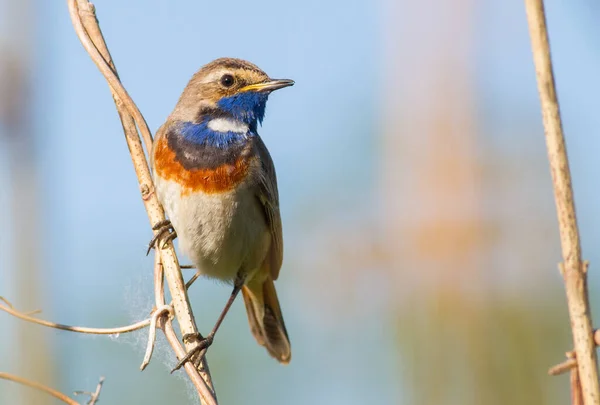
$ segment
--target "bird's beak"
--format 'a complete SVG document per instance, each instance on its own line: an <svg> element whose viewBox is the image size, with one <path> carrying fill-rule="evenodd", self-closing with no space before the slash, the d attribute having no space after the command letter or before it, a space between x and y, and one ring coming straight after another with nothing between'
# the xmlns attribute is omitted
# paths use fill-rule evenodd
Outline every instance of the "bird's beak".
<svg viewBox="0 0 600 405"><path fill-rule="evenodd" d="M285 79L276 79L274 80L270 80L266 82L253 84L244 87L239 90L241 92L252 91L265 92L269 92L280 89L286 87L294 85L295 82L293 80Z"/></svg>

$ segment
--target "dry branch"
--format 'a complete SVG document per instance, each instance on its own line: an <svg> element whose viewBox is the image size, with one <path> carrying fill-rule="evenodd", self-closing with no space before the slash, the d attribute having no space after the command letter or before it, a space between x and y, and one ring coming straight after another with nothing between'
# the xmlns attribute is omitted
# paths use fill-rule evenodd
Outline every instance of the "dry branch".
<svg viewBox="0 0 600 405"><path fill-rule="evenodd" d="M549 375L556 376L571 370L572 369L577 367L577 360L573 357L572 357L557 365L550 368L548 372Z"/></svg>
<svg viewBox="0 0 600 405"><path fill-rule="evenodd" d="M121 120L137 177L145 208L152 226L164 220L164 213L155 193L148 163L137 129L141 132L147 151L152 149L152 138L145 120L137 107L122 85L98 24L93 5L86 0L68 0L70 15L76 32L85 49L108 82ZM179 265L172 243L168 243L165 248L158 249L156 254L160 256L160 262L156 262L156 268L164 268L164 272L173 301L173 308L181 330L182 335L192 335L198 332ZM189 361L185 366L185 370L195 386L204 404L216 404L216 397L212 388L212 382L206 362L203 358L197 370ZM170 344L178 357L181 358L199 343L195 340L184 342L185 350L180 344L170 321L160 322ZM162 302L157 307L165 306L164 293L160 293L163 299L156 299Z"/></svg>
<svg viewBox="0 0 600 405"><path fill-rule="evenodd" d="M99 400L99 396L105 379L104 377L100 377L100 379L94 392L80 391L76 391L75 390L74 395L89 395L90 397L89 401L85 404L90 405L95 405Z"/></svg>
<svg viewBox="0 0 600 405"><path fill-rule="evenodd" d="M547 148L551 171L558 217L563 260L560 266L565 285L579 375L573 375L573 380L580 382L583 401L585 405L600 404L600 392L598 377L597 361L587 289L587 264L582 260L580 238L576 217L570 172L556 93L547 32L543 0L525 0L525 3L542 112ZM572 395L574 400L578 397L578 393L573 391Z"/></svg>
<svg viewBox="0 0 600 405"><path fill-rule="evenodd" d="M154 349L156 330L157 324L160 318L165 314L169 314L171 318L173 310L171 305L163 305L163 306L156 308L152 316L149 331L149 335L147 348L146 353L141 366L139 367L142 371L146 368L149 363Z"/></svg>
<svg viewBox="0 0 600 405"><path fill-rule="evenodd" d="M58 399L67 404L72 405L79 405L79 403L73 399L62 393L46 386L42 384L8 373L0 372L0 379L4 379L6 380L15 382L35 389L46 393ZM92 404L96 402L100 393L101 383L102 385L103 377L97 388L96 392L92 394L90 392L91 400L87 404Z"/></svg>
<svg viewBox="0 0 600 405"><path fill-rule="evenodd" d="M89 334L116 334L132 332L146 327L151 324L151 319L147 319L128 326L113 328L94 328L73 326L46 321L31 316L31 313L24 313L17 310L4 298L0 296L0 301L4 301L7 305L0 305L0 310L4 311L16 317L29 322L52 328L68 331Z"/></svg>

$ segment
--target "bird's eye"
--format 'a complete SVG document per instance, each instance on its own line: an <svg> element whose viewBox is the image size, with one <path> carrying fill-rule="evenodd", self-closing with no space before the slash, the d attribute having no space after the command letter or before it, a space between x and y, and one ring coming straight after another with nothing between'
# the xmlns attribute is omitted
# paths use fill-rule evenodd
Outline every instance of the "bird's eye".
<svg viewBox="0 0 600 405"><path fill-rule="evenodd" d="M220 81L223 86L226 87L231 87L234 83L234 77L230 74L226 74L224 75L223 75Z"/></svg>

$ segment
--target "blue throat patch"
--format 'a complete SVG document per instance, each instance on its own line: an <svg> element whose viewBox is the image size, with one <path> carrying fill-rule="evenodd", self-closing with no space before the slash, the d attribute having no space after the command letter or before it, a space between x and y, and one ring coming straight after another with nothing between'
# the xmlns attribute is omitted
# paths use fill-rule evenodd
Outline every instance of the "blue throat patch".
<svg viewBox="0 0 600 405"><path fill-rule="evenodd" d="M211 118L206 116L200 123L186 122L181 122L180 132L184 139L195 144L219 148L223 149L233 145L241 143L255 134L250 129L247 133L231 132L221 132L213 130L208 127L208 123Z"/></svg>
<svg viewBox="0 0 600 405"><path fill-rule="evenodd" d="M197 145L201 145L223 149L237 145L256 135L257 123L261 123L264 117L267 99L269 94L264 92L260 92L248 91L220 99L217 104L218 109L228 117L242 122L249 125L249 129L246 133L230 132L222 132L216 131L208 127L208 123L212 118L220 118L209 114L202 117L200 123L190 122L180 122L179 131L185 140Z"/></svg>
<svg viewBox="0 0 600 405"><path fill-rule="evenodd" d="M236 119L250 125L252 128L256 128L256 123L262 123L265 114L266 104L269 94L266 92L247 91L223 98L218 101L217 105L220 109L229 114Z"/></svg>

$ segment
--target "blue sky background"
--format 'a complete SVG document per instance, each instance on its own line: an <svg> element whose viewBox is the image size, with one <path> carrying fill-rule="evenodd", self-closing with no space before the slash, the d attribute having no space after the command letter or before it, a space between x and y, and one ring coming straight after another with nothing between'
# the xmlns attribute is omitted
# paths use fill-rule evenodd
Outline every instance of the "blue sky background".
<svg viewBox="0 0 600 405"><path fill-rule="evenodd" d="M345 237L365 247L381 236L367 233L385 225L387 214L379 212L381 135L388 91L397 83L416 83L426 79L413 69L403 69L403 59L418 55L423 41L443 46L439 36L448 15L435 0L424 2L439 11L423 21L412 2L328 1L305 0L282 3L271 0L216 2L155 0L95 1L102 29L123 82L154 132L170 113L189 78L202 65L220 56L240 57L254 62L273 77L294 79L297 85L271 96L261 134L271 152L278 171L287 260L277 285L294 351L292 365L283 368L270 359L250 336L241 302L236 303L208 357L221 403L278 404L323 404L410 403L410 387L393 320L397 313L389 306L401 292L384 277L386 266L375 260L352 264L357 273L341 264L352 260L351 249L336 251L330 248L354 246ZM144 256L151 234L118 118L106 83L74 35L65 2L34 1L25 27L8 17L9 0L0 1L0 45L18 50L22 43L17 34L33 29L30 75L34 91L30 115L35 137L35 168L38 174L39 250L29 252L40 259L43 318L82 326L116 326L147 318L152 305L152 259ZM539 208L549 223L547 259L541 266L550 289L560 291L561 282L554 265L560 258L525 16L522 3L484 1L474 5L473 44L466 63L474 92L478 139L492 152L524 166L522 176L536 176L529 191L546 202ZM597 297L600 226L597 174L600 170L599 103L600 41L596 24L600 11L591 1L578 2L546 1L556 75L573 175L585 257L592 262L590 286L595 313L599 313ZM107 376L102 403L132 403L195 402L184 378L167 374L174 361L164 341L146 372L138 372L145 345L145 332L114 338L80 336L34 327L27 329L46 342L55 362L52 385L64 392L95 387L98 375ZM201 280L190 293L201 330L209 330L229 294L229 288ZM0 293L18 305L12 238L8 232L0 233ZM0 371L15 371L26 352L14 352L18 321L0 314L0 347ZM9 184L9 141L0 137L0 223L11 229L10 198L16 186ZM0 380L0 405L18 403L22 390ZM390 74L388 49L398 47L399 70ZM409 111L414 93L405 93L396 109ZM508 283L518 293L530 285L517 276ZM490 266L504 272L501 255ZM399 133L409 143L421 135ZM563 307L562 325L569 327Z"/></svg>

